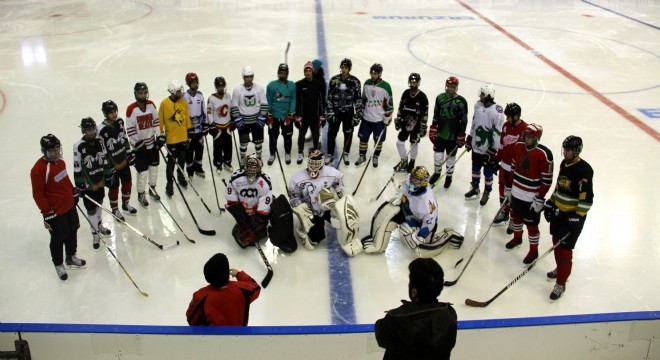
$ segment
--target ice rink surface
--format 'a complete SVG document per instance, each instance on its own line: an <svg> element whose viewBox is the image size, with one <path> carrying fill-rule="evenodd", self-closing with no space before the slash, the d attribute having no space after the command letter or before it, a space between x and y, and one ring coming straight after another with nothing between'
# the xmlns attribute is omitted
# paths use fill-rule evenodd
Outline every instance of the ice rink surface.
<svg viewBox="0 0 660 360"><path fill-rule="evenodd" d="M493 81L498 105L516 101L523 108L523 119L544 126L542 141L555 155L555 179L561 157L561 141L570 134L584 138L583 158L594 167L594 204L574 253L574 267L563 298L552 304L547 298L553 286L544 275L555 266L551 255L486 309L465 307L464 299L487 300L524 270L521 260L527 252L527 235L523 246L507 252L505 227L492 228L459 283L443 291L441 299L455 304L460 320L467 320L660 310L660 233L660 199L658 188L660 153L660 7L653 1L344 1L14 1L0 1L0 161L2 165L0 213L0 322L186 325L185 313L193 291L205 285L201 267L214 252L226 252L232 265L261 280L267 271L255 248L240 249L231 238L232 217L218 212L206 156L207 179L193 178L193 183L213 211L209 214L191 189L183 191L201 227L218 230L215 237L200 235L178 193L163 202L196 245L188 242L157 201L145 209L138 206L135 190L131 199L139 214L126 220L162 245L180 241L178 248L162 251L104 213L104 223L114 231L107 243L147 297L141 297L107 249L92 250L90 228L81 216L78 255L89 262L84 270L70 270L68 282L57 279L48 250L49 237L31 195L29 171L40 155L39 138L50 132L60 137L71 177L73 143L80 138L79 119L89 116L102 122L101 103L111 98L118 103L121 117L133 99L133 84L146 81L156 106L167 96L166 85L192 71L200 75L200 90L208 97L213 91L213 77L225 76L229 89L241 83L240 70L245 64L255 67L255 82L265 86L275 78L287 41L292 42L288 58L291 81L301 80L305 61L322 58L327 76L335 75L344 56L353 59L352 73L364 82L373 63L384 64L383 78L391 84L396 107L411 72L421 73L421 88L432 101L444 88L445 79L453 74L461 80L459 91L470 103L470 117L480 84ZM310 325L372 323L407 296L407 265L415 256L403 243L394 238L384 254L346 257L331 238L312 251L301 246L294 254L283 254L269 243L263 247L274 269L274 278L251 308L250 325ZM461 270L452 268L457 259L467 257L479 237L488 227L498 207L495 193L486 207L464 199L471 173L469 153L457 163L452 188L434 190L439 204L439 228L451 226L466 236L461 250L448 249L435 258L445 269L447 281L455 278ZM394 129L390 126L378 169L369 168L356 196L363 237L368 233L371 217L380 202L371 201L387 181L397 160ZM353 192L363 169L342 165L347 192ZM278 163L262 169L272 177L275 195L286 191ZM433 168L432 146L425 137L417 163ZM540 251L551 246L547 223L542 219ZM224 203L223 174L215 177L221 207ZM165 168L161 163L158 189L164 194ZM303 166L284 166L287 180ZM355 138L350 160L356 161L358 145ZM383 196L395 196L391 184Z"/></svg>

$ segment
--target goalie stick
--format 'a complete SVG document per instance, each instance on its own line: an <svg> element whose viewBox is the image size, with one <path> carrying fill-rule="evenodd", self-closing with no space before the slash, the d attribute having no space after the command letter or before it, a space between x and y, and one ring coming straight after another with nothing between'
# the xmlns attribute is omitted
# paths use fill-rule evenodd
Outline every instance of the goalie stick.
<svg viewBox="0 0 660 360"><path fill-rule="evenodd" d="M140 293L142 295L148 298L149 294L141 290L127 271L116 256L112 250L107 244L104 239L104 238L99 235L100 240L102 241L104 245L111 254L121 268L125 274ZM90 226L93 230L93 226L89 218L81 208L80 205L76 204L76 206L80 212L90 225Z"/></svg>
<svg viewBox="0 0 660 360"><path fill-rule="evenodd" d="M128 227L136 233L148 241L156 246L160 249L163 250L175 247L179 245L179 241L165 246L156 242L148 237L140 231L125 221L121 219L114 215L112 211L104 207L89 196L85 194L84 197L104 211L108 213L115 218L115 219Z"/></svg>
<svg viewBox="0 0 660 360"><path fill-rule="evenodd" d="M211 170L211 174L213 182L213 186L215 194L216 201L218 208L221 213L226 211L225 209L220 206L218 196L216 185L215 178L213 171L213 165L211 159L209 146L206 137L204 136L205 143L207 151L209 166Z"/></svg>
<svg viewBox="0 0 660 360"><path fill-rule="evenodd" d="M204 235L211 236L215 235L216 231L212 229L213 230L206 230L201 228L198 223L185 197L185 196L178 183L175 179L171 179L176 186L194 222L199 232ZM167 161L164 154L161 149L159 151L165 162L166 161Z"/></svg>
<svg viewBox="0 0 660 360"><path fill-rule="evenodd" d="M503 210L509 202L508 198L505 199L501 206L496 213L495 216L484 233L481 236L475 245L466 263L456 279L452 281L444 281L444 286L452 286L456 284L465 271L472 259L478 249L484 240L489 231L492 227L494 222L497 217ZM454 267L457 267L465 258L461 258L461 259L457 261Z"/></svg>
<svg viewBox="0 0 660 360"><path fill-rule="evenodd" d="M397 169L395 169L392 175L386 183L380 192L375 199L370 200L373 201L375 201L379 199L382 194L383 194L390 182L394 182L394 178L397 173L399 172L398 166L397 164ZM412 149L412 145L405 156L405 159L408 159L408 157Z"/></svg>
<svg viewBox="0 0 660 360"><path fill-rule="evenodd" d="M267 269L267 273L263 280L261 282L261 287L266 288L269 284L272 279L273 275L273 270L261 247L258 240L257 242L256 240L255 245Z"/></svg>
<svg viewBox="0 0 660 360"><path fill-rule="evenodd" d="M473 307L486 307L496 299L503 293L511 287L520 279L530 271L537 263L539 261L553 251L569 237L570 232L563 237L555 244L538 258L533 262L520 274L512 281L508 284L502 289L494 296L488 300L484 302L477 301L470 299L465 299L465 305Z"/></svg>
<svg viewBox="0 0 660 360"><path fill-rule="evenodd" d="M185 179L187 176L187 181L188 183L209 213L211 213L211 211L199 193L194 186L190 177L185 175L186 174L174 157L166 145L165 148L168 154L173 160L175 165L181 173L181 174ZM165 160L166 164L168 162L167 161L162 153L162 148L159 150L163 156Z"/></svg>

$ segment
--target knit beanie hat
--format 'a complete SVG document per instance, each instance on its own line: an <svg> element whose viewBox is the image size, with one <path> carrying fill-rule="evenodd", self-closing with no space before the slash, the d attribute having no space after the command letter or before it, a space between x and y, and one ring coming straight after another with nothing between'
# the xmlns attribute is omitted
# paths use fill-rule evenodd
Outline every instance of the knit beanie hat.
<svg viewBox="0 0 660 360"><path fill-rule="evenodd" d="M217 253L210 258L206 263L204 267L204 275L207 282L216 287L221 287L227 284L229 277L229 265L227 257L222 253Z"/></svg>

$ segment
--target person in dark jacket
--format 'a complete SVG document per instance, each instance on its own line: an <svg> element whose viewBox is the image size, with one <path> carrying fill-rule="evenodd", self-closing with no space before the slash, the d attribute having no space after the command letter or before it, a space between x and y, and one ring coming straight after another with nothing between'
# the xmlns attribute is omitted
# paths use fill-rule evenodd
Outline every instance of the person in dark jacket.
<svg viewBox="0 0 660 360"><path fill-rule="evenodd" d="M386 349L384 359L433 359L437 360L450 359L451 352L455 345L457 333L457 315L451 303L439 302L437 299L443 289L444 275L442 267L433 258L419 258L412 261L409 266L409 296L411 301L402 300L403 305L395 309L389 310L384 318L377 321L375 325L375 334L379 346Z"/></svg>

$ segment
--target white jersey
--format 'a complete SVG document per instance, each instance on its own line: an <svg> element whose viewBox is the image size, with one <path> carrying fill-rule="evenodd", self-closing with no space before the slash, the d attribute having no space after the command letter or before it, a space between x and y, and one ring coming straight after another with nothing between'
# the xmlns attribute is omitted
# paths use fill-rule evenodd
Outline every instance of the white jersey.
<svg viewBox="0 0 660 360"><path fill-rule="evenodd" d="M221 99L217 94L213 94L208 98L207 103L207 120L209 124L218 128L223 129L229 128L231 119L230 115L231 101L231 97L229 93L225 93Z"/></svg>
<svg viewBox="0 0 660 360"><path fill-rule="evenodd" d="M430 236L436 226L438 218L438 205L432 190L428 185L420 194L410 194L408 187L410 183L410 173L402 187L401 203L400 206L405 218L406 223L412 227L420 228L417 234L420 238L424 238L430 242Z"/></svg>
<svg viewBox="0 0 660 360"><path fill-rule="evenodd" d="M270 208L273 201L272 188L271 181L268 175L260 173L255 181L250 184L244 169L239 169L233 173L226 188L225 198L229 202L242 202L248 216L254 215L258 213L268 217L270 213Z"/></svg>
<svg viewBox="0 0 660 360"><path fill-rule="evenodd" d="M364 87L362 97L362 103L363 109L362 116L365 121L374 123L383 122L385 118L389 118L393 110L393 106L392 91L389 83L381 79L377 84L373 84L373 80L369 79L364 83Z"/></svg>
<svg viewBox="0 0 660 360"><path fill-rule="evenodd" d="M317 178L311 178L306 168L293 175L291 182L289 184L289 191L291 199L291 206L294 207L302 203L307 203L312 210L315 216L321 216L323 212L320 205L319 195L322 189L331 189L335 191L339 197L343 197L343 174L338 170L329 166L324 166L320 171Z"/></svg>
<svg viewBox="0 0 660 360"><path fill-rule="evenodd" d="M255 122L258 115L267 115L268 111L268 101L263 87L258 84L254 83L250 89L248 89L242 83L234 88L231 98L232 102L231 111L232 117L236 117L241 116L246 124L250 124Z"/></svg>
<svg viewBox="0 0 660 360"><path fill-rule="evenodd" d="M504 120L503 110L501 106L495 103L491 104L489 107L485 107L481 101L476 101L474 108L474 113L470 133L472 140L472 148L475 153L480 154L487 154L490 148L495 154L500 144L500 137Z"/></svg>
<svg viewBox="0 0 660 360"><path fill-rule="evenodd" d="M125 121L127 136L132 147L134 148L138 142L142 141L147 149L151 149L154 145L155 138L161 134L160 128L160 124L158 116L158 111L151 100L147 100L145 111L141 110L136 102L135 102L128 106L126 113L126 121Z"/></svg>
<svg viewBox="0 0 660 360"><path fill-rule="evenodd" d="M190 117L193 128L195 133L202 133L202 124L206 122L206 112L204 106L205 103L203 94L199 91L196 91L195 95L190 95L189 91L185 91L183 95L184 99L187 103Z"/></svg>

